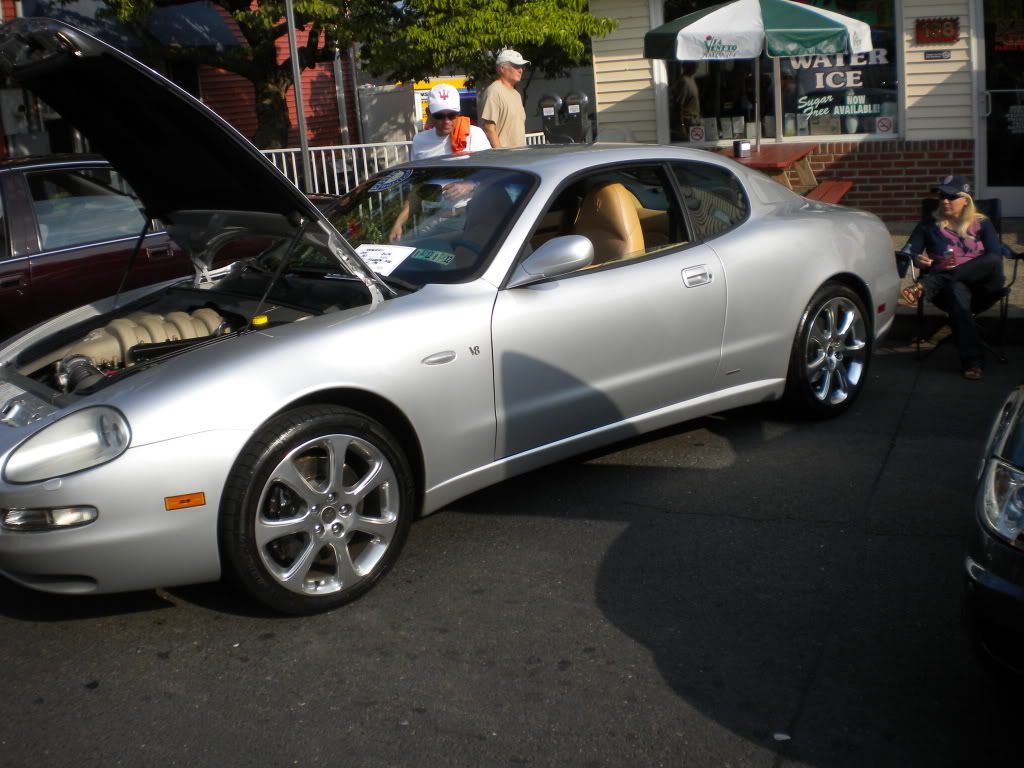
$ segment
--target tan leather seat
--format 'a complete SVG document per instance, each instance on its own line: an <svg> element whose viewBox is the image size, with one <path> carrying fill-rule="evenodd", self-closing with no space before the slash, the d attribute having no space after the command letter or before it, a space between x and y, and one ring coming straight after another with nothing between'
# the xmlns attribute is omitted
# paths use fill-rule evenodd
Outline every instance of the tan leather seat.
<svg viewBox="0 0 1024 768"><path fill-rule="evenodd" d="M583 201L575 225L575 233L589 238L593 244L595 254L593 264L600 264L642 254L646 248L634 197L621 183L612 183L590 190Z"/></svg>

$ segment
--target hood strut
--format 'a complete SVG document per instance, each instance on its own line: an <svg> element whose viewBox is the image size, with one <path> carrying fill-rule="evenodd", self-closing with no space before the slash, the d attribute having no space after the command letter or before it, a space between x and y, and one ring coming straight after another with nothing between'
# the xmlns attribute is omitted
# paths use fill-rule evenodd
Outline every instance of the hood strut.
<svg viewBox="0 0 1024 768"><path fill-rule="evenodd" d="M260 315L263 306L271 291L283 273L295 252L301 239L305 233L309 221L300 217L298 228L288 247L287 251L279 264L267 286L252 316L249 320L248 329L251 330L253 325L253 320Z"/></svg>
<svg viewBox="0 0 1024 768"><path fill-rule="evenodd" d="M143 228L139 234L129 260L126 268L123 273L115 297L114 306L115 310L119 305L119 301L120 295L124 288L129 274L132 270L145 238L152 224L152 218L144 212L146 219Z"/></svg>

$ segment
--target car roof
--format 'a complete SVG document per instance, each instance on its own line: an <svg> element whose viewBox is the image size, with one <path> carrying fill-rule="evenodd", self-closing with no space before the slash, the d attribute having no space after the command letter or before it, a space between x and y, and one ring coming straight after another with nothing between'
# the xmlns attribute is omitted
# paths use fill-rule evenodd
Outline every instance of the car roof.
<svg viewBox="0 0 1024 768"><path fill-rule="evenodd" d="M667 160L693 160L728 166L741 174L745 172L744 167L712 151L685 147L650 144L622 143L598 143L594 144L578 144L544 145L507 149L501 149L432 158L413 162L410 166L435 167L450 165L495 168L532 172L544 177L553 172L563 175L605 164Z"/></svg>

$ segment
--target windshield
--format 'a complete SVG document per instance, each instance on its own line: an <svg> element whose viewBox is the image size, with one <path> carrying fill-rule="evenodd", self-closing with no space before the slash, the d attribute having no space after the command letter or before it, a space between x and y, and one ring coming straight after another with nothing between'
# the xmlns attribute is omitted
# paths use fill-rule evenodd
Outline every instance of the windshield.
<svg viewBox="0 0 1024 768"><path fill-rule="evenodd" d="M462 282L474 278L486 267L500 243L500 238L519 213L535 178L523 172L483 168L433 167L429 168L402 168L382 173L341 200L336 208L325 213L336 229L344 235L371 269L383 276L390 276L415 285Z"/></svg>

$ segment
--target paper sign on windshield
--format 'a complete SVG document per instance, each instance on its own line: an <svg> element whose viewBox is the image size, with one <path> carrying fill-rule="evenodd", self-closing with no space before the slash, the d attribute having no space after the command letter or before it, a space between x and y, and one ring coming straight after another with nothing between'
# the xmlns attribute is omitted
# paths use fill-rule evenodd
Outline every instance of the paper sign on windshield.
<svg viewBox="0 0 1024 768"><path fill-rule="evenodd" d="M395 268L412 254L415 248L407 246L393 245L363 244L357 247L356 251L362 259L374 272L385 276L390 275Z"/></svg>

